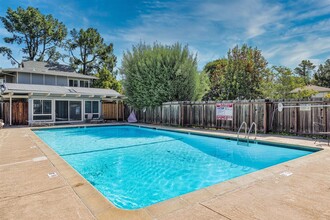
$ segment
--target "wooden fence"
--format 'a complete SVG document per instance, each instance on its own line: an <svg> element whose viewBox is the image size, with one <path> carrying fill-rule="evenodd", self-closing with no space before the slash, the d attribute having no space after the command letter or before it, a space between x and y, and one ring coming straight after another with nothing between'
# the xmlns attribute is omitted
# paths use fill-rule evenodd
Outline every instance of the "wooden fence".
<svg viewBox="0 0 330 220"><path fill-rule="evenodd" d="M28 123L28 102L24 101L14 101L16 102L12 102L12 125L27 125ZM9 102L5 102L2 106L3 106L3 117L5 124L9 124L10 116L10 104Z"/></svg>
<svg viewBox="0 0 330 220"><path fill-rule="evenodd" d="M119 102L117 107L117 104L114 102L103 102L102 105L102 110L103 118L106 120L124 120L124 107L123 103Z"/></svg>
<svg viewBox="0 0 330 220"><path fill-rule="evenodd" d="M164 103L160 106L156 107L148 107L143 110L139 110L135 111L138 121L142 123L157 124L186 127L198 127L230 130L237 131L244 120L250 126L254 121L257 125L258 132L272 132L281 133L310 134L322 131L330 131L330 108L323 105L330 105L330 99L318 100L308 100L304 101L294 100L271 101L267 100L237 101L224 101L220 103L233 103L233 120L216 120L216 104L221 102L170 102ZM291 106L290 108L285 107L282 112L278 111L278 105L281 101L286 106ZM125 118L127 118L131 108L127 108L125 112ZM309 108L300 107L307 104L312 106ZM319 107L312 107L317 105Z"/></svg>

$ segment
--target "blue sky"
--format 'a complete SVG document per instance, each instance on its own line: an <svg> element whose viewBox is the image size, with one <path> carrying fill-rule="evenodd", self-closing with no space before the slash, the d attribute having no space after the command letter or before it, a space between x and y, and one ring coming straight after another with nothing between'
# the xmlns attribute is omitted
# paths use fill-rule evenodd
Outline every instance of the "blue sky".
<svg viewBox="0 0 330 220"><path fill-rule="evenodd" d="M177 42L188 44L190 49L198 55L199 70L208 62L225 56L229 48L246 43L251 46L260 48L270 65L281 65L293 68L297 66L302 59L310 59L316 64L322 63L330 57L330 0L271 1L259 0L170 0L166 1L132 0L80 0L75 1L69 0L64 1L56 0L18 0L12 1L1 2L0 15L4 16L8 7L15 9L19 6L25 7L29 6L38 7L43 14L51 14L59 20L65 23L69 30L73 28L84 28L93 27L98 29L107 43L113 42L118 62L116 66L120 68L123 51L130 49L132 45L142 41L148 43L159 42L165 44L171 44ZM0 28L0 46L5 45L2 38L8 34L1 23ZM0 67L12 67L7 58L0 56ZM22 54L17 46L13 45L14 55L21 61Z"/></svg>

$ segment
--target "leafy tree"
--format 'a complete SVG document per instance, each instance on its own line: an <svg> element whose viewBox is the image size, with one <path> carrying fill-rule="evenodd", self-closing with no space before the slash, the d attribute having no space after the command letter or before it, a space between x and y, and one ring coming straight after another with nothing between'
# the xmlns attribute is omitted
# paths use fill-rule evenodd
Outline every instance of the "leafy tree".
<svg viewBox="0 0 330 220"><path fill-rule="evenodd" d="M92 28L88 28L87 30L80 29L78 32L75 28L70 32L71 38L67 42L67 48L70 53L70 65L74 68L79 72L85 74L93 73L97 73L101 67L105 66L111 73L116 63L116 58L113 52L113 44L111 43L108 45L106 44L100 34L96 29Z"/></svg>
<svg viewBox="0 0 330 220"><path fill-rule="evenodd" d="M126 51L123 56L122 67L121 71L124 77L124 83L125 93L128 98L128 102L134 107L140 109L147 106L156 106L168 101L186 101L195 100L203 95L205 83L200 83L198 86L198 80L205 78L204 75L200 76L197 71L197 65L196 56L189 52L188 46L183 47L178 43L169 46L156 43L152 45L147 45L143 43L136 44L138 45L133 46L131 51Z"/></svg>
<svg viewBox="0 0 330 220"><path fill-rule="evenodd" d="M326 98L330 99L330 93L328 93L325 95L325 99Z"/></svg>
<svg viewBox="0 0 330 220"><path fill-rule="evenodd" d="M299 76L303 77L305 85L306 85L310 84L311 80L315 67L315 65L309 60L302 60L302 61L294 70L295 73Z"/></svg>
<svg viewBox="0 0 330 220"><path fill-rule="evenodd" d="M280 99L292 98L292 94L290 92L295 89L304 86L304 79L301 77L294 75L294 73L289 68L280 66L274 66L268 73L269 78L263 86L262 91L263 89L263 95L265 98Z"/></svg>
<svg viewBox="0 0 330 220"><path fill-rule="evenodd" d="M95 75L100 79L98 79L93 83L93 87L99 88L112 89L120 93L123 93L122 87L121 83L117 80L116 79L114 75L112 75L110 71L105 67L104 67Z"/></svg>
<svg viewBox="0 0 330 220"><path fill-rule="evenodd" d="M56 19L51 15L43 15L38 9L31 7L25 9L18 7L16 11L9 8L8 9L5 17L0 17L1 20L5 28L13 36L4 38L5 43L22 45L23 58L27 60L42 61L57 61L61 55L56 49L61 46L67 34L67 30L64 24ZM0 52L14 63L20 63L13 57L11 49L4 47L0 47Z"/></svg>
<svg viewBox="0 0 330 220"><path fill-rule="evenodd" d="M237 46L229 50L227 57L228 63L226 69L226 73L224 79L224 90L226 99L252 99L259 98L262 94L260 90L261 81L266 73L267 69L267 62L263 56L262 57L261 51L256 48L249 47L245 44L240 48Z"/></svg>
<svg viewBox="0 0 330 220"><path fill-rule="evenodd" d="M224 98L224 80L226 73L226 69L228 62L229 61L226 58L220 59L207 63L204 68L204 71L207 75L210 82L210 88L208 92L203 98L205 100L220 100Z"/></svg>
<svg viewBox="0 0 330 220"><path fill-rule="evenodd" d="M274 72L274 67L270 68L267 68L267 69L263 78L260 84L260 91L262 95L260 96L263 98L272 98L279 97L277 89L277 81L276 83L277 78L275 77L277 77ZM289 69L288 69L289 71L291 70ZM283 66L282 68L284 68Z"/></svg>
<svg viewBox="0 0 330 220"><path fill-rule="evenodd" d="M293 98L298 99L311 97L313 95L317 94L317 92L313 90L308 90L304 89L296 93L291 93L291 91L297 88L301 88L305 86L305 82L303 77L295 75L289 68L280 66L273 66L268 72L267 76L262 83L261 89L264 98L279 99L284 99Z"/></svg>
<svg viewBox="0 0 330 220"><path fill-rule="evenodd" d="M299 99L305 98L309 98L318 93L317 91L309 89L303 89L297 93L295 93L291 94L290 98Z"/></svg>
<svg viewBox="0 0 330 220"><path fill-rule="evenodd" d="M201 100L209 90L210 88L209 86L210 82L208 77L206 73L204 71L200 73L199 72L198 77L196 82L196 86L195 95L193 99L196 100Z"/></svg>
<svg viewBox="0 0 330 220"><path fill-rule="evenodd" d="M330 88L330 59L327 59L324 64L323 66L321 63L318 69L314 76L314 78L316 85Z"/></svg>

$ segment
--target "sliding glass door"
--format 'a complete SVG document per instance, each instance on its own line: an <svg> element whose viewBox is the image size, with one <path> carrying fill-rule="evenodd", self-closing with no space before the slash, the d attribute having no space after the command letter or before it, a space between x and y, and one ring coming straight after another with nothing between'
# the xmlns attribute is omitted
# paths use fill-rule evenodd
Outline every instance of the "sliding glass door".
<svg viewBox="0 0 330 220"><path fill-rule="evenodd" d="M56 121L81 121L82 119L82 110L81 101L62 101L56 100L55 103L55 109L56 117Z"/></svg>
<svg viewBox="0 0 330 220"><path fill-rule="evenodd" d="M55 101L56 104L55 105L56 121L69 121L68 106L68 101Z"/></svg>
<svg viewBox="0 0 330 220"><path fill-rule="evenodd" d="M69 121L81 121L82 119L81 105L81 101L69 101L70 115L69 119L71 120Z"/></svg>

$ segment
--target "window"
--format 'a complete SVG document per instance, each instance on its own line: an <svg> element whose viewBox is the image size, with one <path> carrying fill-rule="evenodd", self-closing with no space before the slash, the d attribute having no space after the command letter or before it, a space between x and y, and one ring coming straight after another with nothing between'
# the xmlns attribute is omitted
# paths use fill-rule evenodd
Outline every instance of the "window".
<svg viewBox="0 0 330 220"><path fill-rule="evenodd" d="M85 113L92 113L92 106L91 108L92 102L90 101L85 101Z"/></svg>
<svg viewBox="0 0 330 220"><path fill-rule="evenodd" d="M55 76L51 75L50 75L45 75L45 85L56 85L56 84L55 81L56 83Z"/></svg>
<svg viewBox="0 0 330 220"><path fill-rule="evenodd" d="M56 82L58 83L55 83L59 86L67 86L68 84L67 77L57 76L56 77Z"/></svg>
<svg viewBox="0 0 330 220"><path fill-rule="evenodd" d="M99 101L85 101L85 118L87 118L87 115L91 113L93 114L93 118L99 118Z"/></svg>
<svg viewBox="0 0 330 220"><path fill-rule="evenodd" d="M43 85L44 83L43 78L44 76L40 74L32 74L32 84L36 84Z"/></svg>
<svg viewBox="0 0 330 220"><path fill-rule="evenodd" d="M69 86L72 87L78 87L78 80L70 79L69 82Z"/></svg>
<svg viewBox="0 0 330 220"><path fill-rule="evenodd" d="M55 120L58 121L66 122L67 121L78 121L82 120L82 115L81 108L82 102L80 101L66 101L56 100L55 103L56 108L55 109L55 113L56 117Z"/></svg>
<svg viewBox="0 0 330 220"><path fill-rule="evenodd" d="M89 81L87 80L69 79L69 86L72 87L89 87Z"/></svg>
<svg viewBox="0 0 330 220"><path fill-rule="evenodd" d="M80 87L89 87L89 81L81 80L80 81Z"/></svg>
<svg viewBox="0 0 330 220"><path fill-rule="evenodd" d="M69 121L68 105L68 101L60 101L56 100L55 103L55 113L56 117L55 120L58 121Z"/></svg>
<svg viewBox="0 0 330 220"><path fill-rule="evenodd" d="M81 112L81 101L71 101L69 102L70 116L70 121L77 121L82 120L81 117L82 117Z"/></svg>
<svg viewBox="0 0 330 220"><path fill-rule="evenodd" d="M51 120L52 118L52 104L51 100L33 100L33 120Z"/></svg>
<svg viewBox="0 0 330 220"><path fill-rule="evenodd" d="M5 82L8 83L13 83L14 81L14 77L10 76L5 76Z"/></svg>

